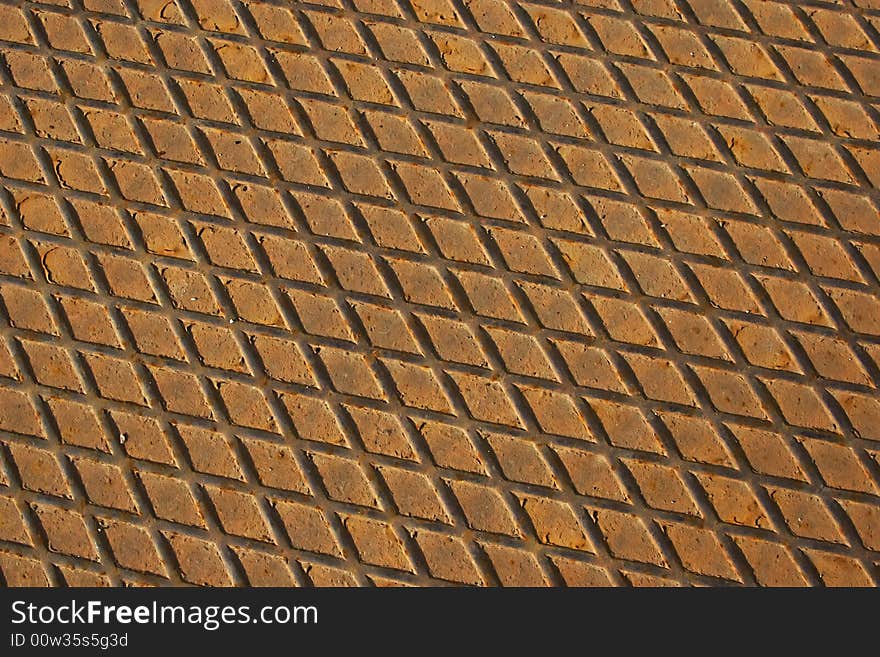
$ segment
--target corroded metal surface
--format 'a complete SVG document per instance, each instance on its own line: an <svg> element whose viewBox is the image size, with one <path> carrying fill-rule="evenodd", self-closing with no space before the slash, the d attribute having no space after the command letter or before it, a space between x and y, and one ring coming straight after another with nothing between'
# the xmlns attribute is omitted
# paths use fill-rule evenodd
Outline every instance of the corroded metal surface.
<svg viewBox="0 0 880 657"><path fill-rule="evenodd" d="M328 0L314 3L228 0L4 0L0 6L0 572L5 585L314 584L657 585L661 584L876 585L880 579L880 214L880 132L880 1L778 2L759 0L582 0L578 3L499 0Z"/></svg>

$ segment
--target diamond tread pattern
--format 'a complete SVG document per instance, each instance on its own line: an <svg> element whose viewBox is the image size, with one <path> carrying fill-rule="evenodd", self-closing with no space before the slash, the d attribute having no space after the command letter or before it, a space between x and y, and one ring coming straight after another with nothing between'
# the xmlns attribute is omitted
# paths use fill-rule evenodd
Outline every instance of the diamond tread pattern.
<svg viewBox="0 0 880 657"><path fill-rule="evenodd" d="M880 581L880 12L879 0L784 2L757 0L583 0L572 2L493 0L49 0L0 2L0 571L4 585L877 585Z"/></svg>

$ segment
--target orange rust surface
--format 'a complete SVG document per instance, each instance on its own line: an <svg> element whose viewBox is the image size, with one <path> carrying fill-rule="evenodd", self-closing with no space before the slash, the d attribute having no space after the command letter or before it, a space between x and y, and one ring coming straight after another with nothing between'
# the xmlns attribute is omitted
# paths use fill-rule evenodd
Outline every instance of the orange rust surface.
<svg viewBox="0 0 880 657"><path fill-rule="evenodd" d="M880 580L880 132L880 1L797 2L700 0L334 0L303 2L248 0L1 0L0 5L0 572L5 585L689 585L876 585Z"/></svg>

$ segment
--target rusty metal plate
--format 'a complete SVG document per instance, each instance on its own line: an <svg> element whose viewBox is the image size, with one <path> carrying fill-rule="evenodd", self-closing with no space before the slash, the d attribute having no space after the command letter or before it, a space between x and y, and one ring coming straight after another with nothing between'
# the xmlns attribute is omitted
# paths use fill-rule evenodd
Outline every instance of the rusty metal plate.
<svg viewBox="0 0 880 657"><path fill-rule="evenodd" d="M0 6L0 572L6 586L109 585L876 585L880 580L880 193L880 1L581 0L577 3L500 0L329 0L310 3L248 0L4 0Z"/></svg>

